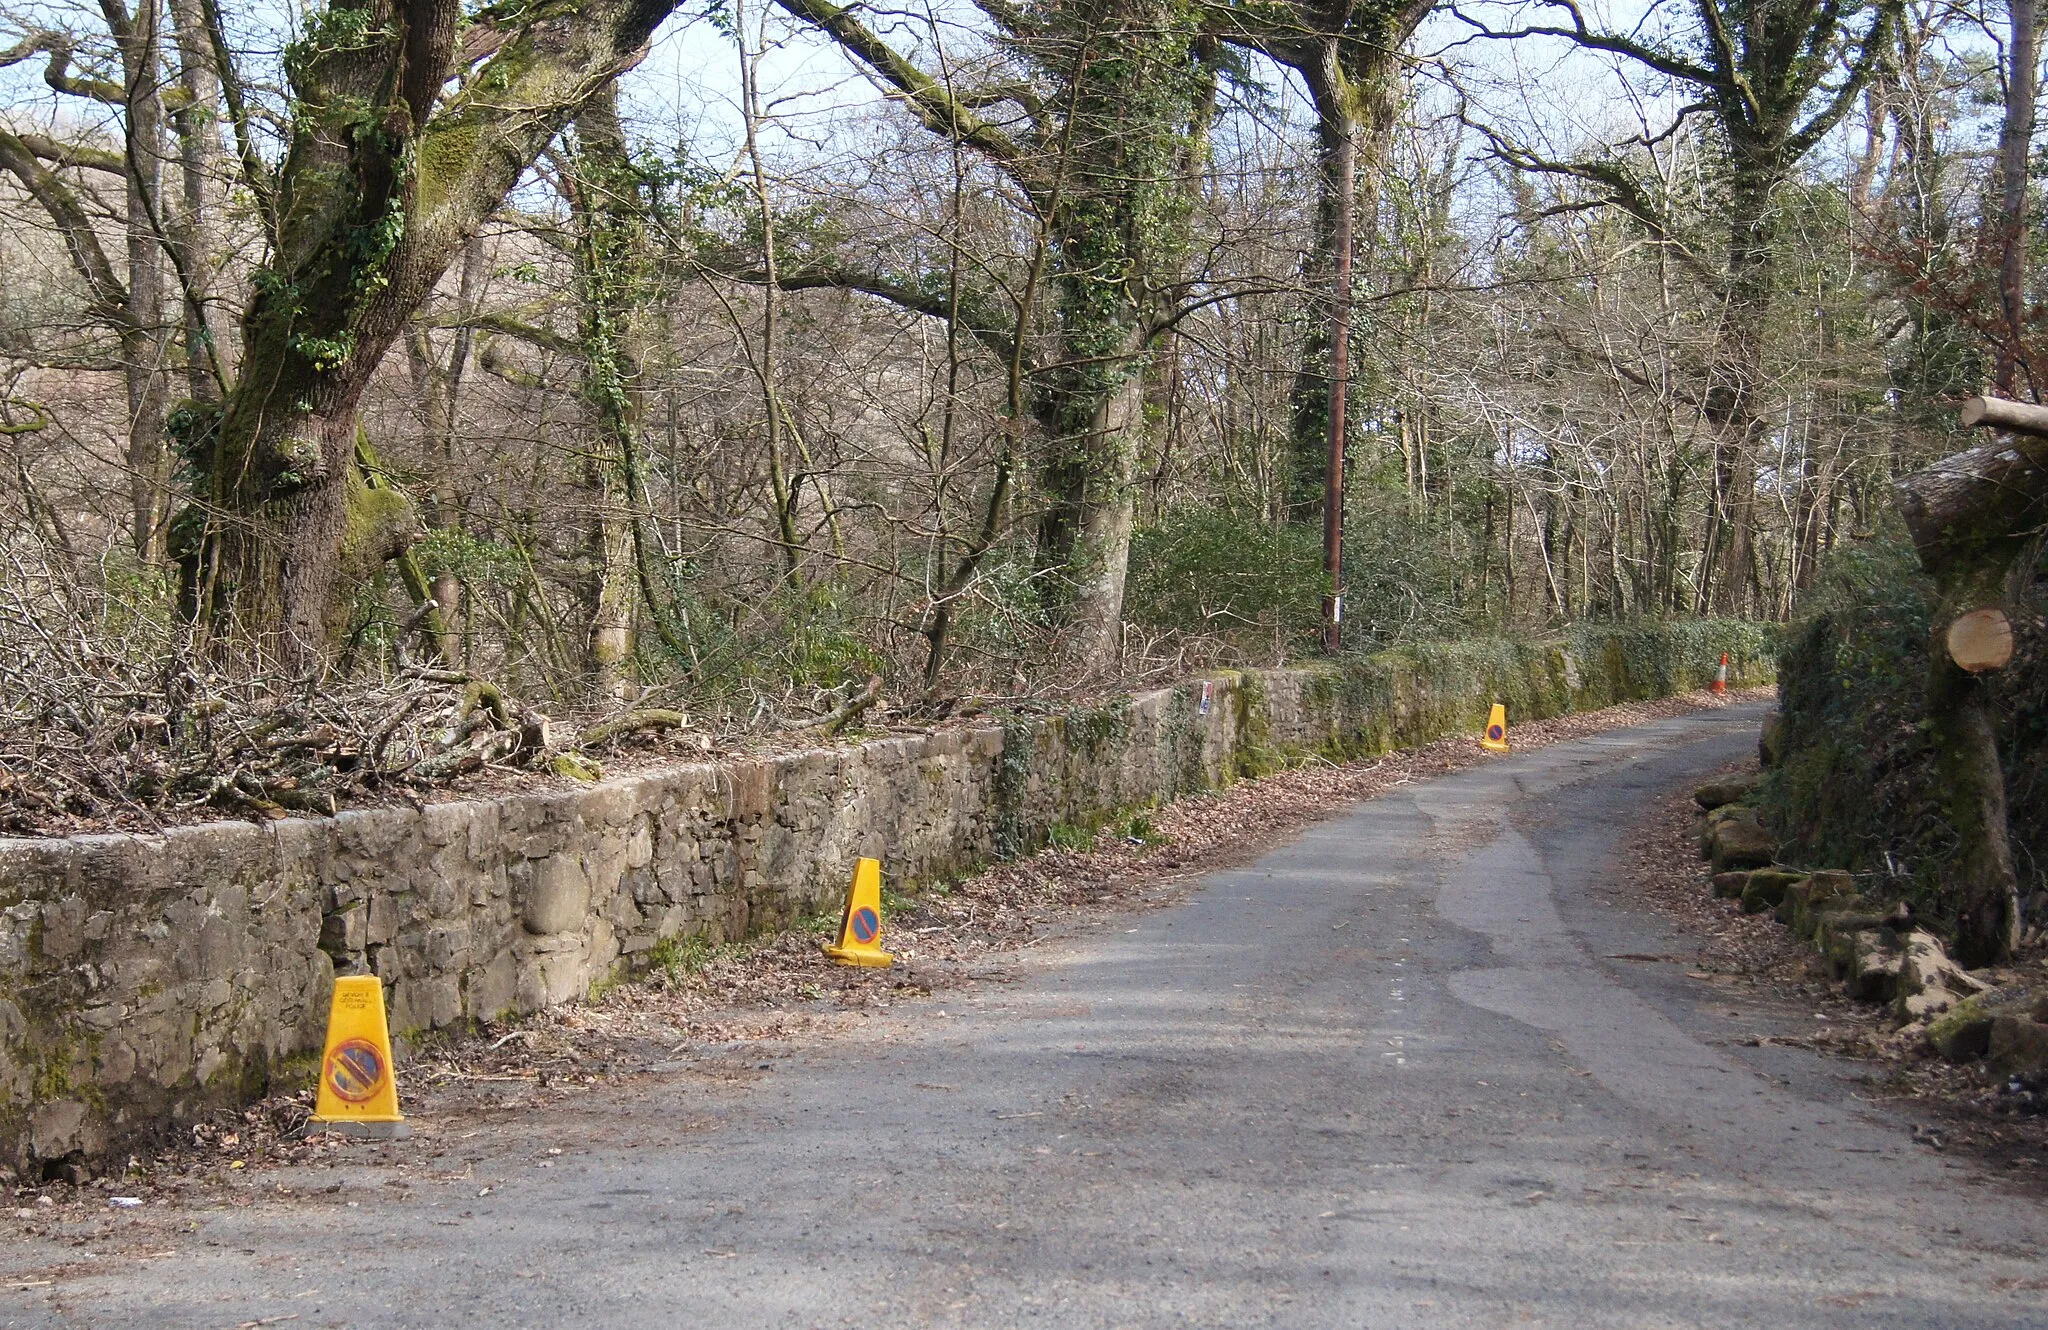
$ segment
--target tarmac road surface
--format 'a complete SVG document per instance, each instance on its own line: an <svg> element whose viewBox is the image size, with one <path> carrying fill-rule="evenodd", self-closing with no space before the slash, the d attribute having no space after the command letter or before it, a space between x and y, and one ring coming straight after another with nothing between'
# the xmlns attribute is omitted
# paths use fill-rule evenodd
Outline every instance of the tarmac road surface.
<svg viewBox="0 0 2048 1330"><path fill-rule="evenodd" d="M748 1085L720 1089L678 1077L641 1078L639 1093L593 1091L576 1124L496 1122L471 1141L472 1177L350 1191L355 1207L252 1206L198 1213L175 1258L119 1262L43 1289L0 1293L0 1325L767 1327L1627 1327L2048 1327L2048 1211L2036 1198L1911 1140L1909 1120L1870 1100L1855 1064L1735 1040L1762 1030L1813 1028L1813 1013L1686 978L1686 962L1634 959L1692 951L1630 897L1620 842L1653 798L1753 750L1757 710L1745 708L1680 717L1531 752L1382 796L1162 908L1033 952L1019 981L916 1003L892 1035L795 1045Z"/></svg>

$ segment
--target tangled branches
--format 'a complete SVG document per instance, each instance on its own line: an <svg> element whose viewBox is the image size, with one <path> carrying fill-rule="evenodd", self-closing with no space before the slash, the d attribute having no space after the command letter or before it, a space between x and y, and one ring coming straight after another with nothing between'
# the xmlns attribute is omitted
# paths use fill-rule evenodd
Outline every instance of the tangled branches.
<svg viewBox="0 0 2048 1330"><path fill-rule="evenodd" d="M145 587L130 599L101 587L87 590L63 576L32 542L0 536L0 834L31 834L97 825L116 819L187 820L199 809L276 818L292 812L328 813L363 792L431 787L494 764L524 766L548 761L551 735L547 717L515 705L495 685L460 672L415 665L362 681L285 673L255 658L205 651Z"/></svg>

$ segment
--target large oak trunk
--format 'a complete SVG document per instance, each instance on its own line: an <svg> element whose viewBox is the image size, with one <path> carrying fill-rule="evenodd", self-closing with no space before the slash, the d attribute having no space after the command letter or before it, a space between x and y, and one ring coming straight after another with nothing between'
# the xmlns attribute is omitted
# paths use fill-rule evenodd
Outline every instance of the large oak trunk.
<svg viewBox="0 0 2048 1330"><path fill-rule="evenodd" d="M1771 194L1778 172L1765 166L1738 164L1730 207L1727 288L1716 331L1714 361L1702 412L1714 435L1715 500L1710 527L1712 578L1708 601L1715 614L1740 615L1748 609L1752 579L1758 444L1763 430L1755 404L1762 379L1762 347L1765 325L1775 293L1777 270L1771 223Z"/></svg>

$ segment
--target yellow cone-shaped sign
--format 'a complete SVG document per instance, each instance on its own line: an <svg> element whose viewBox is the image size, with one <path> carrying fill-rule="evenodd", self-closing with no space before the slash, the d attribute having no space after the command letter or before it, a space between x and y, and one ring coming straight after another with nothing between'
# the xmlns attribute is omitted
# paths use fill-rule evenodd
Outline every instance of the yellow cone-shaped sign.
<svg viewBox="0 0 2048 1330"><path fill-rule="evenodd" d="M353 1134L395 1137L405 1134L396 1094L395 1076L381 983L376 976L344 976L336 978L313 1122L316 1129L344 1131Z"/></svg>
<svg viewBox="0 0 2048 1330"><path fill-rule="evenodd" d="M1497 703L1492 706L1486 729L1481 741L1481 746L1486 750L1503 753L1511 751L1507 739L1507 726L1505 706Z"/></svg>
<svg viewBox="0 0 2048 1330"><path fill-rule="evenodd" d="M888 967L895 958L878 945L882 928L880 890L880 862L871 858L862 858L858 862L846 904L836 944L824 947L826 954L842 964L869 967Z"/></svg>

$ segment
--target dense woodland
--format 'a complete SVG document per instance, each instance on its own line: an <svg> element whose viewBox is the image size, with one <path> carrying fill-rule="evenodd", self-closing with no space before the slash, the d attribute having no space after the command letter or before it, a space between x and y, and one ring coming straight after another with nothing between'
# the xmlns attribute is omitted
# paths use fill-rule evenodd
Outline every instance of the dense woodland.
<svg viewBox="0 0 2048 1330"><path fill-rule="evenodd" d="M1899 540L1890 483L1960 445L1954 403L1985 387L2032 400L2042 373L2034 109L2041 65L2033 0L1993 9L1897 0L1660 0L1647 6L1288 0L982 0L941 11L799 0L335 1L294 14L191 0L0 7L0 799L28 822L125 798L295 806L334 769L224 777L221 753L344 749L374 772L389 748L425 776L479 726L508 736L486 759L548 748L541 713L593 722L624 709L725 732L840 723L873 700L934 716L968 699L1060 695L1197 666L1596 619L1723 613L1784 620L1841 550ZM256 715L232 743L187 722Z"/></svg>

